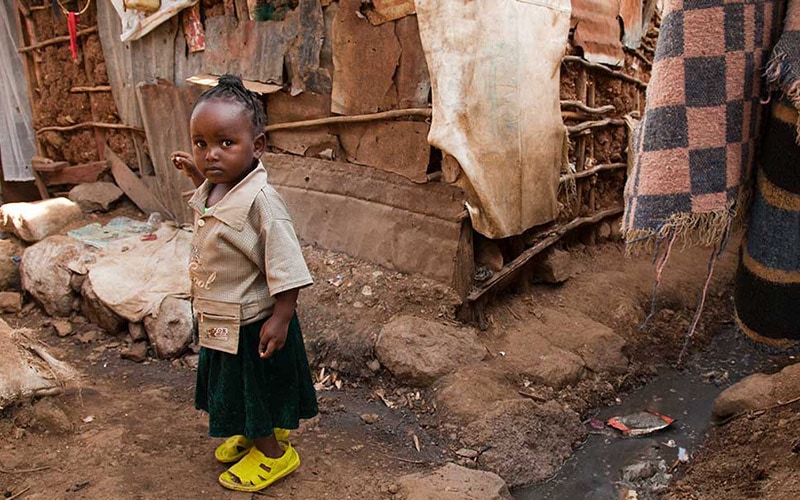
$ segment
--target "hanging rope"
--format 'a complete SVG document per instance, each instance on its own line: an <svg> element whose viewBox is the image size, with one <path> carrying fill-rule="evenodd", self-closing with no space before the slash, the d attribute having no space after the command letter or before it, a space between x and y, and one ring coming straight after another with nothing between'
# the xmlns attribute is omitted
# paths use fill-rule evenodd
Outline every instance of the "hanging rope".
<svg viewBox="0 0 800 500"><path fill-rule="evenodd" d="M68 30L70 41L70 49L73 62L77 62L78 58L77 29L77 25L79 20L79 16L85 13L91 4L91 0L86 0L84 7L77 12L69 11L64 5L61 0L57 0L60 10L67 16Z"/></svg>

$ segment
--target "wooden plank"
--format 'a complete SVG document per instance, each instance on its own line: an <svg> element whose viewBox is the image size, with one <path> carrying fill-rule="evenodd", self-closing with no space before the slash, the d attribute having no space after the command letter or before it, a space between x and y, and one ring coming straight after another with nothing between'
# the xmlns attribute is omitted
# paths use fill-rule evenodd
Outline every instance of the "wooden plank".
<svg viewBox="0 0 800 500"><path fill-rule="evenodd" d="M412 108L427 107L429 103L429 96L431 89L430 77L422 45L416 16L408 16L396 21L396 34L401 47L401 54L395 80L398 96L398 108Z"/></svg>
<svg viewBox="0 0 800 500"><path fill-rule="evenodd" d="M84 164L65 167L59 170L47 172L41 170L39 174L44 182L47 186L58 185L74 185L98 181L103 173L108 169L108 162L104 161L97 161Z"/></svg>
<svg viewBox="0 0 800 500"><path fill-rule="evenodd" d="M293 17L282 22L271 22L239 21L238 26L233 26L231 18L224 16L218 16L206 20L206 43L204 71L215 75L230 73L239 75L244 79L279 85L283 83L284 56L287 52L297 32L297 18Z"/></svg>
<svg viewBox="0 0 800 500"><path fill-rule="evenodd" d="M348 161L373 167L400 175L414 182L423 183L427 182L427 170L430 159L430 146L426 140L431 125L424 122L402 121L385 121L370 124L352 125L340 127L340 136Z"/></svg>
<svg viewBox="0 0 800 500"><path fill-rule="evenodd" d="M110 1L96 2L98 30L112 92L121 121L126 124L141 127L142 123L136 95L136 86L138 82L160 79L175 81L175 61L174 50L176 38L178 27L178 19L172 19L164 23L141 39L128 42L120 42L121 26L120 19Z"/></svg>
<svg viewBox="0 0 800 500"><path fill-rule="evenodd" d="M341 162L331 162L289 155L268 154L262 157L269 172L271 183L284 197L300 237L303 241L377 263L398 271L423 275L452 286L463 280L464 266L472 264L466 260L470 255L462 230L466 222L463 213L464 194L462 190L439 183L420 185L398 176Z"/></svg>
<svg viewBox="0 0 800 500"><path fill-rule="evenodd" d="M332 112L346 115L372 113L396 107L397 98L393 79L400 57L401 47L396 36L393 23L387 23L376 27L357 15L362 0L341 0L334 20L333 33L333 44L334 72L332 94ZM395 93L392 100L391 92Z"/></svg>
<svg viewBox="0 0 800 500"><path fill-rule="evenodd" d="M288 13L284 22L289 23L297 28L296 36L286 56L290 80L293 93L300 91L310 92L329 95L332 90L332 75L325 69L320 68L321 58L321 51L325 35L325 23L322 8L318 0L300 0L298 7L293 11Z"/></svg>
<svg viewBox="0 0 800 500"><path fill-rule="evenodd" d="M269 125L326 117L330 115L330 95L313 94L304 92L294 97L283 91L268 95L267 104L267 116ZM293 130L268 132L268 142L270 146L295 154L304 155L310 149L331 148L338 153L339 147L337 138L329 133L327 125Z"/></svg>
<svg viewBox="0 0 800 500"><path fill-rule="evenodd" d="M189 121L193 104L200 90L193 86L185 86L179 87L170 82L162 80L154 84L140 83L136 89L148 142L148 146L158 184L154 193L161 203L173 214L176 221L183 223L193 222L193 213L182 197L183 192L194 189L193 184L185 175L174 167L169 159L172 152L176 150L190 151L191 147Z"/></svg>
<svg viewBox="0 0 800 500"><path fill-rule="evenodd" d="M172 215L159 201L143 182L110 148L106 147L106 155L111 166L111 171L117 185L136 206L146 214L157 212L161 214L165 219L175 219Z"/></svg>

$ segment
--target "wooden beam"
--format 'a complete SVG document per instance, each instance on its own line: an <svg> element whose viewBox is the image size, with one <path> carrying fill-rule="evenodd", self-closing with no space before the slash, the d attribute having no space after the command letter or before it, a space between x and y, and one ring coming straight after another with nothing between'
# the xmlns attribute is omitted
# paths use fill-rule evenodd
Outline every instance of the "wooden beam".
<svg viewBox="0 0 800 500"><path fill-rule="evenodd" d="M175 220L174 216L163 206L140 178L106 145L105 152L107 158L111 166L111 171L117 185L125 194L140 210L146 214L156 212L161 213L165 219Z"/></svg>
<svg viewBox="0 0 800 500"><path fill-rule="evenodd" d="M77 86L70 88L70 93L80 93L103 92L112 92L112 87L107 85L101 85L99 86L88 87L82 86Z"/></svg>
<svg viewBox="0 0 800 500"><path fill-rule="evenodd" d="M43 127L35 131L37 134L48 131L72 131L84 128L100 128L124 130L132 130L144 133L144 129L123 124L96 122L85 122L68 126L53 126Z"/></svg>
<svg viewBox="0 0 800 500"><path fill-rule="evenodd" d="M632 83L643 88L647 87L648 84L636 78L619 71L613 70L601 64L590 62L578 56L566 56L561 60L564 62L576 62L588 68L593 69L612 77L620 79L627 82Z"/></svg>
<svg viewBox="0 0 800 500"><path fill-rule="evenodd" d="M567 233L575 229L583 226L597 223L606 218L623 213L623 207L613 207L599 212L589 217L577 218L562 226L554 228L543 234L544 238L527 249L511 262L496 273L478 289L469 294L459 308L458 317L463 321L472 321L477 320L481 329L486 329L487 325L484 318L482 309L490 293L495 293L505 288L531 259L557 242Z"/></svg>
<svg viewBox="0 0 800 500"><path fill-rule="evenodd" d="M581 123L577 125L567 127L568 133L571 135L577 134L591 129L605 127L610 125L619 126L626 124L625 120L621 119L606 119L602 120L594 121L589 121Z"/></svg>
<svg viewBox="0 0 800 500"><path fill-rule="evenodd" d="M266 132L291 129L312 127L332 124L353 123L357 123L380 120L385 120L403 117L421 117L430 118L433 111L429 108L412 108L410 109L394 110L376 113L360 115L342 116L337 116L294 122L282 123L267 125L264 130Z"/></svg>
<svg viewBox="0 0 800 500"><path fill-rule="evenodd" d="M46 185L73 185L98 181L100 177L108 168L108 162L104 161L97 161L78 165L64 167L62 169L50 172L41 172L41 175Z"/></svg>
<svg viewBox="0 0 800 500"><path fill-rule="evenodd" d="M29 46L19 48L18 53L26 53L35 50L41 49L48 46L65 42L68 42L70 39L69 35L55 37ZM97 26L92 27L78 31L76 36L80 37L95 33L99 30Z"/></svg>
<svg viewBox="0 0 800 500"><path fill-rule="evenodd" d="M594 175L602 171L623 169L628 167L626 163L611 163L609 164L602 164L598 165L593 168L573 173L565 174L560 177L560 183L564 183L569 181Z"/></svg>

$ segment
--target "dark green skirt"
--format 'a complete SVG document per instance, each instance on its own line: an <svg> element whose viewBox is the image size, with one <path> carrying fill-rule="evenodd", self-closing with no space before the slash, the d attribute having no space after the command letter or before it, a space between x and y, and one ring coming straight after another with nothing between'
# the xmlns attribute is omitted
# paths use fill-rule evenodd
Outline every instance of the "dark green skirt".
<svg viewBox="0 0 800 500"><path fill-rule="evenodd" d="M272 434L274 428L295 429L299 427L299 420L314 417L318 412L316 395L298 320L296 314L290 324L285 346L266 360L259 358L258 351L260 329L266 320L243 326L240 333L238 354L234 355L202 347L199 357L195 401L195 408L209 412L209 435L213 437L227 437L240 434L252 439L267 437Z"/></svg>

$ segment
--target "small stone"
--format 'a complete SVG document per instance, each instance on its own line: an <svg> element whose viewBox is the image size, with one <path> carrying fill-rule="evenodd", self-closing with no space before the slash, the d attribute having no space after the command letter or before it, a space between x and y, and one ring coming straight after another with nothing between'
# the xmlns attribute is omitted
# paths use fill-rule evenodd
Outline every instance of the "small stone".
<svg viewBox="0 0 800 500"><path fill-rule="evenodd" d="M135 342L130 348L124 349L120 351L120 358L127 359L139 363L144 362L147 358L147 347L148 347L146 342Z"/></svg>
<svg viewBox="0 0 800 500"><path fill-rule="evenodd" d="M610 238L612 231L610 224L605 221L598 226L597 231L597 236L601 239L605 240Z"/></svg>
<svg viewBox="0 0 800 500"><path fill-rule="evenodd" d="M71 320L72 323L76 325L83 325L88 323L88 319L81 315L75 315Z"/></svg>
<svg viewBox="0 0 800 500"><path fill-rule="evenodd" d="M367 361L367 366L370 370L374 372L378 372L380 370L381 366L380 362L376 359L373 359L368 362Z"/></svg>
<svg viewBox="0 0 800 500"><path fill-rule="evenodd" d="M543 258L533 266L534 280L552 284L559 284L568 280L572 272L572 262L569 252L553 249L546 253Z"/></svg>
<svg viewBox="0 0 800 500"><path fill-rule="evenodd" d="M630 483L636 482L638 480L645 480L655 475L657 471L653 464L649 462L640 462L627 466L622 469L622 477L623 481Z"/></svg>
<svg viewBox="0 0 800 500"><path fill-rule="evenodd" d="M191 369L196 370L198 366L199 362L199 354L185 354L182 359L184 365Z"/></svg>
<svg viewBox="0 0 800 500"><path fill-rule="evenodd" d="M22 301L21 294L14 292L0 292L0 312L4 313L8 313L19 312L22 308Z"/></svg>
<svg viewBox="0 0 800 500"><path fill-rule="evenodd" d="M55 330L58 337L65 337L70 335L74 332L72 324L70 322L63 320L54 320L51 324Z"/></svg>
<svg viewBox="0 0 800 500"><path fill-rule="evenodd" d="M396 484L390 484L388 488L388 492L394 495L395 494L397 494L399 490L399 486Z"/></svg>
<svg viewBox="0 0 800 500"><path fill-rule="evenodd" d="M367 424L373 424L377 422L380 418L379 415L375 414L362 414L360 417L362 421L363 421Z"/></svg>
<svg viewBox="0 0 800 500"><path fill-rule="evenodd" d="M365 307L365 305L364 303L359 301L356 301L352 303L353 307L357 309L361 309Z"/></svg>
<svg viewBox="0 0 800 500"><path fill-rule="evenodd" d="M366 285L362 288L361 293L362 295L367 296L372 296L373 294L372 288L368 285Z"/></svg>
<svg viewBox="0 0 800 500"><path fill-rule="evenodd" d="M456 451L456 455L460 456L460 457L469 459L473 459L477 458L479 454L477 451L471 449L465 448L463 448Z"/></svg>
<svg viewBox="0 0 800 500"><path fill-rule="evenodd" d="M143 324L141 323L128 323L128 331L131 338L135 342L141 341L147 339L147 334Z"/></svg>

